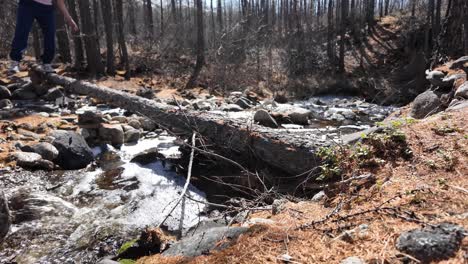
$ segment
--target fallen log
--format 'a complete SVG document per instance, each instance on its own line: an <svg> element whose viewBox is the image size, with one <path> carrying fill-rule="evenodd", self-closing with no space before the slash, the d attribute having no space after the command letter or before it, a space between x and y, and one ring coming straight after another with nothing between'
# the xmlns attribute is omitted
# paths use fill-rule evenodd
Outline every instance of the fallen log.
<svg viewBox="0 0 468 264"><path fill-rule="evenodd" d="M330 144L323 140L318 140L316 135L308 129L303 132L288 133L283 130L277 130L253 124L248 124L244 120L228 119L216 113L183 110L179 108L106 87L96 85L92 83L54 74L46 74L37 67L33 67L30 78L34 81L46 81L52 84L63 86L67 92L80 95L85 95L96 98L111 105L125 109L131 112L141 114L150 118L162 127L187 138L195 131L199 133L216 152L240 163L253 158L257 161L263 162L286 176L295 176L303 174L304 176L313 169L318 166L319 160L315 154L318 147Z"/></svg>

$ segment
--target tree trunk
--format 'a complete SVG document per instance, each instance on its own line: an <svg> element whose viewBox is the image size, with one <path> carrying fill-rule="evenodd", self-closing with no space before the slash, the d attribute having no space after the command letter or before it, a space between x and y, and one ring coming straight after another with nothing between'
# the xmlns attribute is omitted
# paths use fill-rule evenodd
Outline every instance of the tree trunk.
<svg viewBox="0 0 468 264"><path fill-rule="evenodd" d="M389 8L390 0L385 0L385 7L384 14L385 16L389 15Z"/></svg>
<svg viewBox="0 0 468 264"><path fill-rule="evenodd" d="M466 1L465 0L464 9L464 16L463 14L464 20L464 45L465 49L464 51L464 55L468 55L468 2Z"/></svg>
<svg viewBox="0 0 468 264"><path fill-rule="evenodd" d="M340 29L341 33L340 46L340 57L339 68L341 73L345 72L345 64L344 66L345 60L345 40L347 25L348 23L347 18L348 0L341 0L341 25Z"/></svg>
<svg viewBox="0 0 468 264"><path fill-rule="evenodd" d="M193 73L188 82L185 89L189 89L194 87L205 61L204 52L205 49L204 36L203 8L203 4L202 0L195 0L196 9L197 13L197 58L195 67Z"/></svg>
<svg viewBox="0 0 468 264"><path fill-rule="evenodd" d="M114 41L113 34L113 24L112 26L113 18L112 5L111 0L101 0L102 15L103 19L106 36L106 40L107 52L106 51L107 58L106 60L107 72L110 76L115 74L114 58L114 50L113 45Z"/></svg>
<svg viewBox="0 0 468 264"><path fill-rule="evenodd" d="M80 69L81 69L84 61L84 59L83 40L79 34L74 34L73 32L74 54L74 62L75 68ZM77 24L78 22L79 24L80 20L78 14L76 5L75 0L67 0L69 11L71 16Z"/></svg>
<svg viewBox="0 0 468 264"><path fill-rule="evenodd" d="M80 10L81 20L81 30L84 35L84 39L86 50L86 55L88 66L89 72L93 75L104 74L104 67L102 63L96 34L94 25L93 24L90 9L90 4L89 0L78 0Z"/></svg>
<svg viewBox="0 0 468 264"><path fill-rule="evenodd" d="M221 0L218 0L217 3L217 15L218 25L219 33L220 33L224 30L223 19L222 3Z"/></svg>
<svg viewBox="0 0 468 264"><path fill-rule="evenodd" d="M335 59L334 52L335 47L334 46L334 42L333 40L334 36L333 31L334 33L333 18L333 0L329 0L328 3L328 23L327 28L328 26L327 41L327 51L328 57L332 65L333 64L334 64Z"/></svg>
<svg viewBox="0 0 468 264"><path fill-rule="evenodd" d="M58 50L60 55L60 58L63 63L71 63L72 61L70 50L70 45L66 27L65 28L65 24L64 17L58 12L56 12L56 25L57 29L56 33L58 46Z"/></svg>
<svg viewBox="0 0 468 264"><path fill-rule="evenodd" d="M161 28L160 33L161 31L161 38L164 34L164 15L163 4L162 0L160 0L160 18Z"/></svg>
<svg viewBox="0 0 468 264"><path fill-rule="evenodd" d="M115 5L116 3L116 14L118 22L118 39L122 54L122 63L124 64L125 70L125 77L128 81L130 78L130 70L128 54L125 38L123 16L123 4L122 0L116 0Z"/></svg>
<svg viewBox="0 0 468 264"><path fill-rule="evenodd" d="M100 37L101 35L99 31L99 24L100 26L99 19L99 12L100 8L99 7L99 2L98 4L97 0L93 0L93 7L92 12L94 16L94 24L96 35L97 36L96 39L98 48L100 49Z"/></svg>
<svg viewBox="0 0 468 264"><path fill-rule="evenodd" d="M154 35L154 31L153 16L153 11L152 4L151 0L146 0L146 9L147 23L148 21L147 28L147 35L146 33L147 38L152 39Z"/></svg>
<svg viewBox="0 0 468 264"><path fill-rule="evenodd" d="M136 14L135 16L136 5L135 0L129 0L129 22L130 25L129 26L130 33L135 36L137 35ZM105 14L103 11L103 16L105 16Z"/></svg>

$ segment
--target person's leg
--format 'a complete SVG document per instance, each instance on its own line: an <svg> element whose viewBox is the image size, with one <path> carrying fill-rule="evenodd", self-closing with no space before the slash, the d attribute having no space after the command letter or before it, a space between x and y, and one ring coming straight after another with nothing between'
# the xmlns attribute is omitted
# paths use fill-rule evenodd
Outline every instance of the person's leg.
<svg viewBox="0 0 468 264"><path fill-rule="evenodd" d="M55 18L55 14L54 7L50 6L46 6L39 4L36 5L40 5L40 8L37 8L37 11L35 11L35 16L42 30L44 38L44 52L41 58L44 64L50 64L54 58L55 54L55 35L56 31Z"/></svg>
<svg viewBox="0 0 468 264"><path fill-rule="evenodd" d="M13 41L11 47L10 58L14 61L18 62L22 60L24 50L26 50L28 43L28 37L31 30L32 24L34 20L34 16L32 6L26 1L21 0L18 5L16 25L15 33Z"/></svg>

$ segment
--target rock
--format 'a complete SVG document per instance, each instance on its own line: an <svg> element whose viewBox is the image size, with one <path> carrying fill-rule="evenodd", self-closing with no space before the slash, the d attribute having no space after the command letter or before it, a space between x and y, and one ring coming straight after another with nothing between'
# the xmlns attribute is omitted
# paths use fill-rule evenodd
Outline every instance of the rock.
<svg viewBox="0 0 468 264"><path fill-rule="evenodd" d="M466 107L468 107L468 100L462 100L454 99L450 104L446 110L447 111L453 111L465 108Z"/></svg>
<svg viewBox="0 0 468 264"><path fill-rule="evenodd" d="M0 100L0 109L9 109L13 108L13 106L12 102L8 99L4 99Z"/></svg>
<svg viewBox="0 0 468 264"><path fill-rule="evenodd" d="M452 86L449 85L453 85L453 82L444 82L443 80L445 77L445 73L436 70L432 71L426 70L426 78L433 86L447 88Z"/></svg>
<svg viewBox="0 0 468 264"><path fill-rule="evenodd" d="M132 119L128 121L128 125L134 128L135 129L140 129L142 126L141 122L136 119Z"/></svg>
<svg viewBox="0 0 468 264"><path fill-rule="evenodd" d="M441 103L439 97L432 91L427 91L417 96L413 102L410 114L413 118L421 119L424 118L429 115L434 114L440 111L440 107Z"/></svg>
<svg viewBox="0 0 468 264"><path fill-rule="evenodd" d="M3 192L4 191L0 191L0 243L1 243L8 233L11 225L11 220L10 211L8 206L8 202Z"/></svg>
<svg viewBox="0 0 468 264"><path fill-rule="evenodd" d="M160 151L156 148L151 148L147 150L146 150L141 153L137 154L136 156L131 159L131 162L138 163L142 165L146 165L157 161L160 160L164 160L167 158L162 154L158 152Z"/></svg>
<svg viewBox="0 0 468 264"><path fill-rule="evenodd" d="M209 253L210 251L223 249L227 247L242 234L246 232L249 228L241 227L215 227L217 228L212 228L205 231L196 233L192 236L186 237L172 245L170 248L162 253L163 256L175 256L194 257Z"/></svg>
<svg viewBox="0 0 468 264"><path fill-rule="evenodd" d="M468 56L465 56L461 57L455 61L450 65L450 69L458 69L463 68L466 63L468 63Z"/></svg>
<svg viewBox="0 0 468 264"><path fill-rule="evenodd" d="M365 264L365 261L364 261L358 257L352 256L353 257L349 257L341 261L340 264Z"/></svg>
<svg viewBox="0 0 468 264"><path fill-rule="evenodd" d="M51 142L57 149L60 152L56 160L57 164L61 166L63 169L70 170L80 169L84 168L93 161L93 155L92 151L81 134L71 131L57 130L49 134L55 139Z"/></svg>
<svg viewBox="0 0 468 264"><path fill-rule="evenodd" d="M7 87L3 86L0 85L0 99L10 99L12 95L10 91Z"/></svg>
<svg viewBox="0 0 468 264"><path fill-rule="evenodd" d="M35 84L34 86L33 84L34 92L37 94L35 95L41 96L45 95L48 91L49 89L50 88L45 85L39 84Z"/></svg>
<svg viewBox="0 0 468 264"><path fill-rule="evenodd" d="M208 111L212 110L213 107L211 103L207 101L199 101L192 104L192 105L195 110L204 111Z"/></svg>
<svg viewBox="0 0 468 264"><path fill-rule="evenodd" d="M142 87L137 90L136 95L139 96L149 99L151 99L155 97L155 92L150 88Z"/></svg>
<svg viewBox="0 0 468 264"><path fill-rule="evenodd" d="M224 106L221 109L221 110L229 112L238 112L243 111L243 108L236 104L228 104Z"/></svg>
<svg viewBox="0 0 468 264"><path fill-rule="evenodd" d="M272 204L272 214L275 215L279 214L281 212L285 209L285 206L287 202L287 200L283 199L275 199Z"/></svg>
<svg viewBox="0 0 468 264"><path fill-rule="evenodd" d="M115 116L110 120L114 121L118 121L120 123L127 123L127 117L123 116Z"/></svg>
<svg viewBox="0 0 468 264"><path fill-rule="evenodd" d="M310 110L303 108L291 105L285 104L281 104L277 106L277 108L273 111L278 114L282 115L285 118L290 120L293 124L307 125L310 117L312 113Z"/></svg>
<svg viewBox="0 0 468 264"><path fill-rule="evenodd" d="M62 91L59 87L55 87L47 91L47 92L42 98L47 101L54 101L59 98L63 98L64 96L63 92Z"/></svg>
<svg viewBox="0 0 468 264"><path fill-rule="evenodd" d="M273 225L277 223L273 220L264 218L255 218L255 217L247 220L242 226L248 226L260 224L261 225Z"/></svg>
<svg viewBox="0 0 468 264"><path fill-rule="evenodd" d="M41 137L37 134L28 130L22 128L18 128L17 130L18 134L22 135L28 138L35 140L39 140L40 138Z"/></svg>
<svg viewBox="0 0 468 264"><path fill-rule="evenodd" d="M230 97L241 97L243 93L239 91L235 91L230 93Z"/></svg>
<svg viewBox="0 0 468 264"><path fill-rule="evenodd" d="M113 145L122 145L124 142L124 132L122 126L118 124L117 125L109 124L102 124L99 128L99 138L105 143L109 143Z"/></svg>
<svg viewBox="0 0 468 264"><path fill-rule="evenodd" d="M244 97L243 97L239 98L239 99L235 101L235 104L239 106L243 109L247 109L252 108L254 104L253 103L253 102L248 99Z"/></svg>
<svg viewBox="0 0 468 264"><path fill-rule="evenodd" d="M274 101L281 104L284 104L288 102L288 99L285 92L279 92L281 93L277 93L274 98Z"/></svg>
<svg viewBox="0 0 468 264"><path fill-rule="evenodd" d="M278 124L277 123L266 110L261 109L256 112L254 116L254 121L260 125L272 128L278 128Z"/></svg>
<svg viewBox="0 0 468 264"><path fill-rule="evenodd" d="M83 113L78 115L78 123L81 124L99 124L105 122L104 118L102 114L98 112L87 111Z"/></svg>
<svg viewBox="0 0 468 264"><path fill-rule="evenodd" d="M98 134L97 129L86 128L82 128L80 132L81 135L87 140L91 140L97 138Z"/></svg>
<svg viewBox="0 0 468 264"><path fill-rule="evenodd" d="M327 196L323 190L317 193L312 197L311 201L316 202L322 201L323 200L327 198Z"/></svg>
<svg viewBox="0 0 468 264"><path fill-rule="evenodd" d="M114 261L110 259L103 259L99 261L98 260L97 264L120 264L121 262Z"/></svg>
<svg viewBox="0 0 468 264"><path fill-rule="evenodd" d="M415 229L404 232L398 237L396 245L397 249L412 256L425 263L447 259L456 255L456 253L459 249L464 236L465 230L460 226L448 223L443 223L433 227L429 227L421 229Z"/></svg>
<svg viewBox="0 0 468 264"><path fill-rule="evenodd" d="M15 161L17 165L25 169L30 169L34 170L37 169L52 170L54 169L54 165L51 161L45 160L42 157L42 156L36 153L28 152L18 152L11 154L10 160Z"/></svg>
<svg viewBox="0 0 468 264"><path fill-rule="evenodd" d="M466 81L459 87L455 93L455 97L464 98L464 99L468 99L468 81Z"/></svg>
<svg viewBox="0 0 468 264"><path fill-rule="evenodd" d="M124 141L127 143L132 143L136 142L140 139L141 135L140 131L129 126L129 129L123 129L125 130L124 135Z"/></svg>
<svg viewBox="0 0 468 264"><path fill-rule="evenodd" d="M37 96L35 92L30 90L27 88L19 88L13 92L12 96L14 99L23 100L32 100L37 98Z"/></svg>
<svg viewBox="0 0 468 264"><path fill-rule="evenodd" d="M45 142L44 142L31 146L32 151L40 155L45 159L51 161L55 160L58 156L59 153L57 149L52 144Z"/></svg>
<svg viewBox="0 0 468 264"><path fill-rule="evenodd" d="M142 128L146 131L153 131L157 128L157 124L153 121L151 119L144 117L139 118L139 120L141 124Z"/></svg>

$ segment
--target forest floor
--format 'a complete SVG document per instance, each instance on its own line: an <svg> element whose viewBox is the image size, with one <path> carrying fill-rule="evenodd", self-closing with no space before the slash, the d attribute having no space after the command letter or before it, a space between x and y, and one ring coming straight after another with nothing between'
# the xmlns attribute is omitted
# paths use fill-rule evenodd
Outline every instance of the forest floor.
<svg viewBox="0 0 468 264"><path fill-rule="evenodd" d="M251 214L247 222L253 223L259 222L264 224L251 226L251 232L243 235L228 249L192 259L174 258L165 258L159 255L140 259L138 263L148 264L159 263L278 263L288 256L292 257L290 263L338 263L347 257L356 256L368 263L399 263L409 256L400 252L395 247L396 241L400 233L426 225L447 222L468 226L468 187L466 179L468 172L468 109L441 113L420 121L403 124L408 108L404 109L388 118L387 123L398 127L406 136L406 141L413 154L413 158L406 160L385 160L378 169L372 171L376 177L374 183L366 186L362 183L352 183L331 196L317 202L312 201L288 202L280 213L274 215L269 210ZM440 263L466 263L466 255L468 251L468 240L466 237L456 256ZM363 173L362 169L355 164L351 169ZM379 210L383 206L395 208L389 211ZM307 226L316 220L318 224Z"/></svg>

